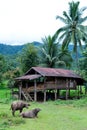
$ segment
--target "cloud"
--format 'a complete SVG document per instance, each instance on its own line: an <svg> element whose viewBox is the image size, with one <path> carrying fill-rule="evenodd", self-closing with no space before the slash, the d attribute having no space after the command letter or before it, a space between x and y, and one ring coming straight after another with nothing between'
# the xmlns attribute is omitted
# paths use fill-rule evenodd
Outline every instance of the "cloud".
<svg viewBox="0 0 87 130"><path fill-rule="evenodd" d="M53 35L57 29L61 26L61 22L57 21L56 19L56 15L62 15L62 11L67 10L68 10L68 2L73 0L70 0L50 0L0 0L0 42L4 42L10 44L23 44L27 42L38 41L39 41L41 42L41 38L50 34L51 35ZM81 4L82 6L86 5L86 1L80 0L82 4Z"/></svg>

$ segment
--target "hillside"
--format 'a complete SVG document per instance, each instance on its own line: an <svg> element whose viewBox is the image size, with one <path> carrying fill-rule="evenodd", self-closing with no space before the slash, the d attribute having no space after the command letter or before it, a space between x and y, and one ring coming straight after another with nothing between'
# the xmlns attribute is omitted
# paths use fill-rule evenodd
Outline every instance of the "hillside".
<svg viewBox="0 0 87 130"><path fill-rule="evenodd" d="M26 44L22 45L13 45L15 46L11 45L8 45L0 43L0 53L4 55L12 55L17 54L17 53L22 51L22 50ZM43 46L41 45L43 44L35 41L31 43L33 44L33 45L37 47L39 46ZM79 58L81 56L81 52L79 48L78 47L78 52ZM73 47L73 45L69 45L69 50L72 51Z"/></svg>
<svg viewBox="0 0 87 130"><path fill-rule="evenodd" d="M7 45L2 43L0 43L0 53L4 55L13 55L19 53L17 52L21 52L21 51L24 47L26 45L13 45L15 46L11 45ZM42 44L38 42L32 42L32 44L34 44L36 46L40 46Z"/></svg>

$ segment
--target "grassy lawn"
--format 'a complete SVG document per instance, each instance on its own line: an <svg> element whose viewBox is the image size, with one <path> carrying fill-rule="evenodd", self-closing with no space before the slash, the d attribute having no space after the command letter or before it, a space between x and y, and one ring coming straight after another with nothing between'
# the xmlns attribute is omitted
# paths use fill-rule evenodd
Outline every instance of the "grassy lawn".
<svg viewBox="0 0 87 130"><path fill-rule="evenodd" d="M62 100L55 101L51 101L43 103L36 103L32 102L30 103L31 105L29 109L37 108L38 107L42 109L38 115L38 118L32 119L24 119L20 117L19 116L19 112L14 113L17 115L14 117L12 116L10 108L10 102L6 104L7 103L0 103L0 130L65 130L87 130L87 105L83 105L83 106L80 104L84 104L87 99L86 97L86 99L82 99L78 101L79 100L73 101L60 101ZM26 107L24 110L25 111L27 111Z"/></svg>

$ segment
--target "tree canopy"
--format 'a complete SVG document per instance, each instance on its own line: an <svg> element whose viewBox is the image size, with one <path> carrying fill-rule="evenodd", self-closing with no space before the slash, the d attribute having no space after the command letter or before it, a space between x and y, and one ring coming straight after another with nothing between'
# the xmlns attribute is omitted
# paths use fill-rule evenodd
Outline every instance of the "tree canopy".
<svg viewBox="0 0 87 130"><path fill-rule="evenodd" d="M41 49L41 66L43 66L53 68L59 68L57 67L61 68L65 68L66 66L70 66L70 62L67 63L67 60L70 60L71 62L72 58L69 52L70 51L63 49L65 50L61 49L61 45L60 47L59 43L56 42L55 36L52 36L52 38L49 34L49 36L42 39L43 43L43 45Z"/></svg>
<svg viewBox="0 0 87 130"><path fill-rule="evenodd" d="M22 70L24 72L28 71L31 67L36 66L37 66L39 58L38 60L38 49L35 47L33 47L35 46L29 43L27 44L26 44L21 54L20 59Z"/></svg>

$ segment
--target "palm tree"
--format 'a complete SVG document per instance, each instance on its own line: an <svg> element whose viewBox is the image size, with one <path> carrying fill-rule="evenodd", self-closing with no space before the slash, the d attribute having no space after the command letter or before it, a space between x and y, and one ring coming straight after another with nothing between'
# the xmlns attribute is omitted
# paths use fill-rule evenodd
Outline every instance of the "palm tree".
<svg viewBox="0 0 87 130"><path fill-rule="evenodd" d="M52 36L47 36L49 37L42 38L43 44L41 51L41 62L40 66L43 66L53 68L59 68L57 67L65 68L67 64L66 63L67 61L63 59L64 54L63 53L63 52L60 53L61 50L58 48L60 47L58 43L56 43L56 39L55 36L51 37ZM59 54L63 54L63 56L61 55Z"/></svg>
<svg viewBox="0 0 87 130"><path fill-rule="evenodd" d="M71 54L69 50L67 49L69 48L63 48L61 47L59 51L59 52L58 56L60 60L65 62L68 69L69 68L70 68L73 61L72 55Z"/></svg>
<svg viewBox="0 0 87 130"><path fill-rule="evenodd" d="M68 47L69 44L72 43L73 43L74 47L73 45L73 52L77 53L76 54L76 59L78 62L78 58L77 54L78 48L77 50L78 44L81 49L82 47L82 42L87 42L87 26L83 25L83 24L87 19L87 15L86 17L82 17L83 13L87 8L87 7L82 7L84 8L79 9L79 6L80 2L75 2L73 1L69 3L69 9L68 13L65 11L63 11L63 16L65 17L57 16L56 19L60 19L65 25L57 30L55 34L55 37L58 37L58 41L61 42L62 42L62 46L63 48ZM78 63L77 64L78 66Z"/></svg>

